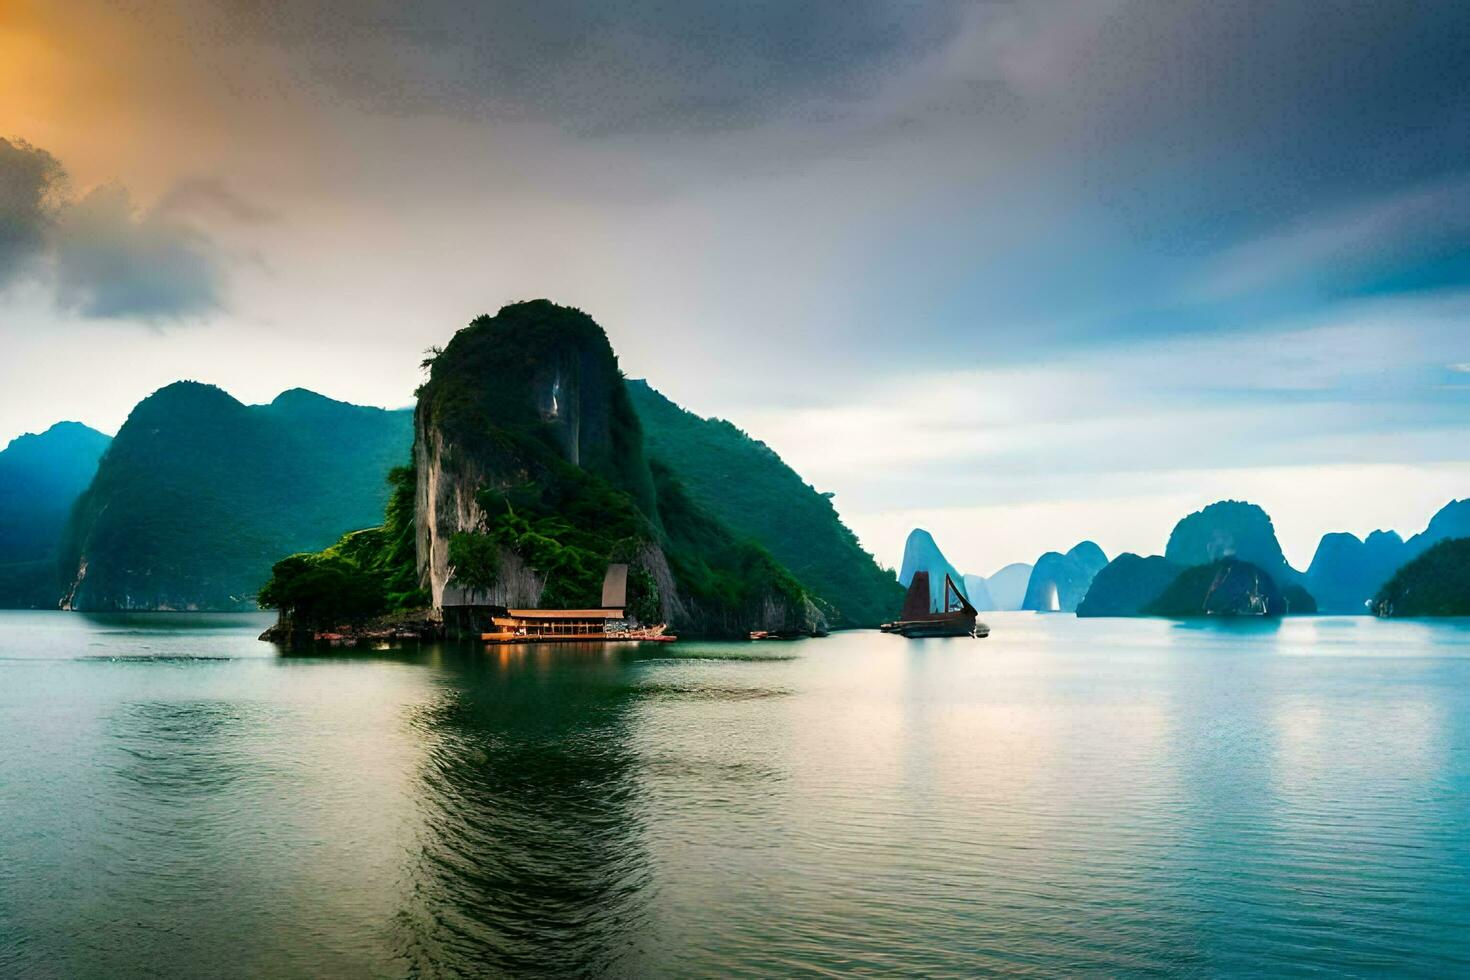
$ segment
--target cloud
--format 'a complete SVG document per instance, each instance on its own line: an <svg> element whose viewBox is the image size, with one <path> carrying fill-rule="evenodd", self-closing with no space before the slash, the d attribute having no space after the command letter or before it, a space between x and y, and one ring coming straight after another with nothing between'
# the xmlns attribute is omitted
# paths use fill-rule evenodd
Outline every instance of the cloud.
<svg viewBox="0 0 1470 980"><path fill-rule="evenodd" d="M278 219L276 213L238 194L224 181L218 178L194 176L177 180L156 206L157 214L180 217L217 216L239 224L250 225L268 224Z"/></svg>
<svg viewBox="0 0 1470 980"><path fill-rule="evenodd" d="M1185 290L1191 298L1207 301L1230 298L1283 284L1294 284L1304 279L1326 292L1332 287L1357 288L1377 280L1393 282L1412 272L1418 286L1439 285L1430 278L1446 264L1445 260L1462 253L1470 234L1470 177L1459 175L1452 179L1399 191L1385 198L1361 201L1325 214L1311 214L1280 231L1235 245L1208 263L1193 287ZM1458 268L1447 269L1458 279Z"/></svg>
<svg viewBox="0 0 1470 980"><path fill-rule="evenodd" d="M1396 297L1357 301L1308 317L1224 333L1198 335L1161 344L1147 339L1113 346L1105 353L1055 350L1039 363L938 366L864 384L849 378L845 395L808 408L751 405L735 416L822 489L842 488L838 503L875 513L892 501L923 501L925 506L1014 505L1033 500L1076 499L1103 478L1174 470L1390 462L1425 465L1461 458L1470 430L1470 401L1464 393L1437 389L1445 362L1470 355L1470 337L1462 328L1470 308L1470 292L1428 299ZM881 446L890 466L873 468L873 446ZM691 397L692 410L709 410Z"/></svg>
<svg viewBox="0 0 1470 980"><path fill-rule="evenodd" d="M24 274L44 253L57 208L65 173L60 164L50 153L19 140L11 141L0 137L0 288L7 286Z"/></svg>
<svg viewBox="0 0 1470 980"><path fill-rule="evenodd" d="M962 5L952 1L896 7L885 0L848 0L842 3L729 3L718 0L626 0L617 4L590 0L431 0L406 6L389 0L316 0L288 6L219 3L196 8L196 30L207 37L249 40L290 54L295 69L372 109L400 113L434 112L477 118L549 120L566 129L598 132L700 128L761 119L806 99L845 101L872 94L882 75L935 49L956 30Z"/></svg>
<svg viewBox="0 0 1470 980"><path fill-rule="evenodd" d="M66 197L66 172L54 156L23 141L0 139L0 289L29 277L53 284L55 303L61 312L94 319L176 320L220 309L224 291L224 256L209 237L182 216L213 211L243 224L269 220L269 214L232 194L222 183L198 178L179 182L154 208L139 209L124 186L114 183L98 186L77 200Z"/></svg>
<svg viewBox="0 0 1470 980"><path fill-rule="evenodd" d="M206 313L221 306L223 282L219 256L209 239L189 226L171 220L157 208L140 212L123 186L111 183L97 188L69 207L58 224L56 243L57 300L61 307L89 318L129 318L156 321Z"/></svg>

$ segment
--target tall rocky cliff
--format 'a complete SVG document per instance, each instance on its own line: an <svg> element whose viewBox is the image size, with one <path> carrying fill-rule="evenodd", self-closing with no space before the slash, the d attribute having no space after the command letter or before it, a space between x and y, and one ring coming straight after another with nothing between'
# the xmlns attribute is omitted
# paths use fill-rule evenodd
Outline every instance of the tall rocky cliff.
<svg viewBox="0 0 1470 980"><path fill-rule="evenodd" d="M740 538L688 496L672 471L650 463L644 450L643 433L609 342L599 325L579 311L541 300L505 306L495 317L480 317L458 333L432 363L415 412L417 566L435 607L477 604L574 607L598 604L602 572L610 560L632 565L630 605L689 632L736 635L752 629L811 631L824 627L824 616L798 582L760 546Z"/></svg>

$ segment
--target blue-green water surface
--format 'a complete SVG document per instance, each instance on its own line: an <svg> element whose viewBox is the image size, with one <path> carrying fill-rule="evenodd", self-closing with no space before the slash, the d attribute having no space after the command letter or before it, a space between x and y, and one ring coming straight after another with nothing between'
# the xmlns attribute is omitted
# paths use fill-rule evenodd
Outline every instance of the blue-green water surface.
<svg viewBox="0 0 1470 980"><path fill-rule="evenodd" d="M264 617L0 613L0 977L408 977L538 975L667 976L1081 974L1464 974L1470 971L1470 624L1311 618L1230 626L1000 614L989 639L911 641L865 631L794 643L479 649L472 646L287 658L257 639Z"/></svg>

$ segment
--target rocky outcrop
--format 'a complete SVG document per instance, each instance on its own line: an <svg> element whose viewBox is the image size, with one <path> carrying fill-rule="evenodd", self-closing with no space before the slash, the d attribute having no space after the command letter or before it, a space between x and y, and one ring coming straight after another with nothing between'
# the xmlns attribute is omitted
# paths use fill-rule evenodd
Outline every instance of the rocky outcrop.
<svg viewBox="0 0 1470 980"><path fill-rule="evenodd" d="M655 472L644 452L642 431L605 333L584 313L541 300L509 306L462 329L433 361L415 412L415 530L418 571L436 609L473 605L578 607L597 604L602 572L610 560L630 564L630 581L643 583L645 616L657 615L679 631L711 635L743 635L757 629L786 632L825 630L824 613L790 574L758 546L738 538L686 493L671 473ZM456 542L461 556L471 553L482 568L456 567Z"/></svg>
<svg viewBox="0 0 1470 980"><path fill-rule="evenodd" d="M1041 556L1032 569L1022 607L1027 610L1073 612L1085 596L1095 576L1107 563L1107 558L1099 546L1090 541L1083 541L1064 554L1049 552Z"/></svg>
<svg viewBox="0 0 1470 980"><path fill-rule="evenodd" d="M1300 583L1302 576L1287 563L1268 515L1257 505L1242 501L1227 500L1214 503L1181 519L1171 532L1164 555L1169 561L1186 568L1209 564L1228 558L1234 558L1258 566L1280 583Z"/></svg>
<svg viewBox="0 0 1470 980"><path fill-rule="evenodd" d="M1179 575L1182 570L1175 564L1160 556L1143 557L1130 553L1124 553L1113 560L1097 573L1076 612L1079 617L1119 617L1143 615L1145 609L1159 597Z"/></svg>
<svg viewBox="0 0 1470 980"><path fill-rule="evenodd" d="M1306 586L1317 601L1321 612L1337 614L1365 614L1372 597L1407 558L1406 544L1396 532L1376 530L1363 541L1351 533L1329 533L1321 539L1305 577Z"/></svg>
<svg viewBox="0 0 1470 980"><path fill-rule="evenodd" d="M946 575L973 605L975 600L966 593L965 577L948 561L929 532L921 528L914 528L906 540L899 578L900 585L907 589L917 571L927 571L930 590L930 611L944 610L945 579Z"/></svg>
<svg viewBox="0 0 1470 980"><path fill-rule="evenodd" d="M483 532L487 526L486 516L476 497L485 488L505 484L506 476L487 472L479 455L453 442L441 428L425 424L422 411L416 413L414 455L417 478L415 519L416 553L422 582L437 610L447 605L479 604L512 607L535 607L545 587L545 577L528 568L521 557L509 549L500 549L500 576L490 589L469 589L455 581L449 557L449 541L455 533L466 531Z"/></svg>
<svg viewBox="0 0 1470 980"><path fill-rule="evenodd" d="M1204 616L1279 616L1292 612L1316 611L1306 594L1295 589L1296 606L1265 570L1252 563L1232 558L1226 558L1219 561L1186 569L1145 610L1146 614L1176 618Z"/></svg>

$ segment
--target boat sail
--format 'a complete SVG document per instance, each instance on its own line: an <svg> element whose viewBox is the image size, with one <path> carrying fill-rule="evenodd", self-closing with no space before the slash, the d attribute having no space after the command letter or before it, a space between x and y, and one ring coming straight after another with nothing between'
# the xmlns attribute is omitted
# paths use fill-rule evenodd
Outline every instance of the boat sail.
<svg viewBox="0 0 1470 980"><path fill-rule="evenodd" d="M989 628L976 620L977 612L948 573L944 574L944 587L939 609L934 609L930 594L929 571L916 571L909 586L899 620L881 625L880 630L912 638L962 636L982 637L988 635Z"/></svg>

